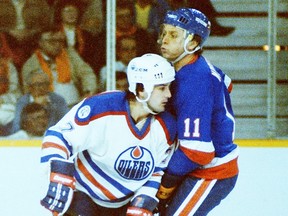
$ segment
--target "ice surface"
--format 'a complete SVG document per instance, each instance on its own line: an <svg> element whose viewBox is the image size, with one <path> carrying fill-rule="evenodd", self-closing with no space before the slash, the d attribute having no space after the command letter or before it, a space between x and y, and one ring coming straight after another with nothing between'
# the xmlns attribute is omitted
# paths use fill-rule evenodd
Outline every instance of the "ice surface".
<svg viewBox="0 0 288 216"><path fill-rule="evenodd" d="M288 148L261 148L241 147L239 160L240 172L239 178L236 187L226 199L216 208L208 216L288 216ZM0 216L51 216L50 212L45 210L40 204L40 197L44 195L46 189L40 179L40 147L0 147L0 169L1 173L0 184Z"/></svg>

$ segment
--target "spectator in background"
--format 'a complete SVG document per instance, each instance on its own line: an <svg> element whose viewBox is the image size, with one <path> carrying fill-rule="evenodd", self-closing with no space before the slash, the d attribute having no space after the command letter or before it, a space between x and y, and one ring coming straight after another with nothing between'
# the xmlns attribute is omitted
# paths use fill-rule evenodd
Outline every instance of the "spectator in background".
<svg viewBox="0 0 288 216"><path fill-rule="evenodd" d="M25 140L25 139L29 140L36 139L43 139L44 134L46 130L48 127L48 122L49 116L47 111L43 105L36 103L29 103L23 108L21 112L20 128L21 129L16 132L8 136L4 137L0 137L0 139L18 139Z"/></svg>
<svg viewBox="0 0 288 216"><path fill-rule="evenodd" d="M158 32L160 24L160 16L159 18L161 8L159 8L160 6L156 1L152 0L135 0L134 6L136 23L138 27L143 29L149 33L153 38L156 42L158 36Z"/></svg>
<svg viewBox="0 0 288 216"><path fill-rule="evenodd" d="M38 70L42 71L49 75L50 83L50 91L53 91L63 97L70 107L81 100L82 98L95 94L97 86L96 77L91 67L86 63L83 60L73 48L64 48L65 37L63 33L55 29L49 29L42 32L39 41L39 47L28 60L23 67L22 73L24 82L24 92L27 93L28 86L27 83L27 77L31 71Z"/></svg>
<svg viewBox="0 0 288 216"><path fill-rule="evenodd" d="M80 27L80 21L83 14L85 10L85 5L82 1L76 0L59 0L55 5L55 24L59 29L66 37L66 45L69 47L73 47L83 59L87 63L94 69L98 66L94 65L95 62L94 60L97 56L96 40L92 34L88 31Z"/></svg>
<svg viewBox="0 0 288 216"><path fill-rule="evenodd" d="M18 98L21 96L21 92L20 87L18 80L18 76L16 68L12 62L9 58L3 57L1 54L0 59L0 136L5 136L9 134L13 119L14 119L15 113L15 109Z"/></svg>
<svg viewBox="0 0 288 216"><path fill-rule="evenodd" d="M118 0L116 7L116 42L120 37L127 36L131 36L135 38L136 42L136 56L140 56L146 53L157 53L157 44L155 39L153 39L149 33L143 29L138 27L135 23L135 16L134 3L128 0L121 0L123 1ZM98 63L102 68L106 63L106 28L97 38L99 48L102 53L97 56L100 58L96 59Z"/></svg>
<svg viewBox="0 0 288 216"><path fill-rule="evenodd" d="M42 29L48 26L51 22L53 13L51 9L45 0L0 0L0 28L3 33L12 52L12 56L10 56L13 60L13 62L16 67L18 72L20 72L23 65L33 52L37 45L36 41L37 33Z"/></svg>
<svg viewBox="0 0 288 216"><path fill-rule="evenodd" d="M11 132L14 133L21 129L21 114L24 107L30 103L35 103L40 104L45 107L48 113L48 125L49 127L57 123L69 110L66 102L63 97L55 93L50 91L50 80L47 74L40 70L37 70L30 72L25 81L28 86L28 93L24 95L18 100L15 113L15 117L13 121L12 130Z"/></svg>
<svg viewBox="0 0 288 216"><path fill-rule="evenodd" d="M88 31L94 35L99 34L103 29L105 18L104 20L105 14L103 13L103 9L106 5L106 1L98 0L75 0L75 2L78 2L85 7L83 11L83 15L81 18L80 24L81 28L86 30L87 31ZM48 4L52 7L54 7L57 3L63 1L61 0L46 0Z"/></svg>
<svg viewBox="0 0 288 216"><path fill-rule="evenodd" d="M106 14L103 14L103 4L106 4L106 1L98 0L80 0L86 4L86 8L81 19L81 21L80 26L87 31L91 32L94 35L98 34L103 30L105 25L104 23L105 19L104 18Z"/></svg>
<svg viewBox="0 0 288 216"><path fill-rule="evenodd" d="M127 75L127 72L125 71L116 71L116 90L125 91L127 91L129 86Z"/></svg>
<svg viewBox="0 0 288 216"><path fill-rule="evenodd" d="M129 61L136 57L137 53L136 41L135 37L131 36L122 36L117 39L116 44L116 71L121 71L126 72ZM100 81L101 91L105 91L106 89L107 67L105 66L101 68L100 73ZM116 80L116 86L117 84L117 78Z"/></svg>

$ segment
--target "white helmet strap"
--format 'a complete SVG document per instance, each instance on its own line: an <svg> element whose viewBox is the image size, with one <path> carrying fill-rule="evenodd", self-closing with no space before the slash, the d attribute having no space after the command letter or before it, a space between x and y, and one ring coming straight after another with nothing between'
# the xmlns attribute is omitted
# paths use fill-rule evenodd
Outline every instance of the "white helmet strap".
<svg viewBox="0 0 288 216"><path fill-rule="evenodd" d="M173 61L170 63L174 64L184 58L186 55L195 53L197 51L201 48L199 45L196 47L191 51L190 52L187 48L188 43L192 40L194 36L193 34L189 34L184 41L184 46L183 44L184 50L184 52L180 55ZM186 35L186 32L185 33Z"/></svg>
<svg viewBox="0 0 288 216"><path fill-rule="evenodd" d="M151 114L152 114L154 115L159 114L155 112L150 109L147 103L147 102L149 99L151 95L151 93L148 93L148 94L147 98L143 100L144 99L140 99L137 95L136 97L137 101L141 103L142 104L144 109Z"/></svg>

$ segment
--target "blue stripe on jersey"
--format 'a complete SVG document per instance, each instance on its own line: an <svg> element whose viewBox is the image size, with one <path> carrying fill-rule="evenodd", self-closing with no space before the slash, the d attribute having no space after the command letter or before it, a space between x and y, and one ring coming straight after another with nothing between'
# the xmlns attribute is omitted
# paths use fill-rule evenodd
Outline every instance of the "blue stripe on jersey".
<svg viewBox="0 0 288 216"><path fill-rule="evenodd" d="M80 184L88 191L90 195L96 199L106 202L113 203L117 202L121 202L125 200L126 200L134 195L134 192L132 192L126 196L115 200L105 200L101 198L95 193L94 192L81 178L78 172L76 171L74 175L74 176L79 184Z"/></svg>
<svg viewBox="0 0 288 216"><path fill-rule="evenodd" d="M84 158L88 161L88 162L92 169L105 179L105 180L111 184L124 194L132 194L133 192L117 182L117 181L112 178L102 171L92 160L87 150L83 151Z"/></svg>
<svg viewBox="0 0 288 216"><path fill-rule="evenodd" d="M164 169L166 169L166 167L164 168L159 167L155 167L154 172L154 173L157 172L157 173L163 171L164 173Z"/></svg>
<svg viewBox="0 0 288 216"><path fill-rule="evenodd" d="M152 181L151 180L147 181L144 185L144 186L152 188L158 189L160 185L160 182Z"/></svg>
<svg viewBox="0 0 288 216"><path fill-rule="evenodd" d="M52 158L54 158L67 159L58 154L49 154L49 155L42 157L41 158L41 163L44 163L48 161Z"/></svg>
<svg viewBox="0 0 288 216"><path fill-rule="evenodd" d="M53 130L47 130L46 134L44 135L47 136L55 136L59 138L65 145L65 147L69 150L70 154L71 157L72 153L72 145L71 147L61 133Z"/></svg>

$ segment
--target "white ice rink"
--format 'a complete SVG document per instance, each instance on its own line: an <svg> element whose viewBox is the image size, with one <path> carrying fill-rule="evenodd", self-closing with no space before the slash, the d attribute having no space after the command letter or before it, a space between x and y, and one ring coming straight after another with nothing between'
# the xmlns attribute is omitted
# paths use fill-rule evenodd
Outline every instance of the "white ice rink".
<svg viewBox="0 0 288 216"><path fill-rule="evenodd" d="M239 160L240 170L239 180L234 190L227 199L222 202L209 216L288 216L288 148L263 148L241 147ZM43 186L39 183L40 175L39 177L40 170L39 161L40 147L0 147L0 169L1 173L0 184L0 216L46 216L52 215L42 208L39 203L40 197L43 192Z"/></svg>

